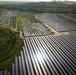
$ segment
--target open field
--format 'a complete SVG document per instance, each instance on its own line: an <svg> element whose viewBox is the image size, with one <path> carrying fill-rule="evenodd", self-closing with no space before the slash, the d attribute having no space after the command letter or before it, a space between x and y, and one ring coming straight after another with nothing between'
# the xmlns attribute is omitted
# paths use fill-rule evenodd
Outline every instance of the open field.
<svg viewBox="0 0 76 75"><path fill-rule="evenodd" d="M59 14L62 16L66 18L68 18L74 21L76 21L76 14Z"/></svg>
<svg viewBox="0 0 76 75"><path fill-rule="evenodd" d="M76 30L76 22L72 20L61 16L56 14L45 14L47 13L43 14L37 15L40 19L46 23L55 30L59 32L64 31L71 31Z"/></svg>
<svg viewBox="0 0 76 75"><path fill-rule="evenodd" d="M22 29L21 17L20 13L17 11L16 16L16 29L19 31L23 30Z"/></svg>
<svg viewBox="0 0 76 75"><path fill-rule="evenodd" d="M6 28L0 27L0 70L1 70L5 69L10 70L11 66L12 62L13 63L15 55L16 56L18 56L22 48L22 44L19 37L19 33L17 32L13 32L15 31L8 29L10 28Z"/></svg>
<svg viewBox="0 0 76 75"><path fill-rule="evenodd" d="M76 14L66 14L66 15L75 19L76 19Z"/></svg>

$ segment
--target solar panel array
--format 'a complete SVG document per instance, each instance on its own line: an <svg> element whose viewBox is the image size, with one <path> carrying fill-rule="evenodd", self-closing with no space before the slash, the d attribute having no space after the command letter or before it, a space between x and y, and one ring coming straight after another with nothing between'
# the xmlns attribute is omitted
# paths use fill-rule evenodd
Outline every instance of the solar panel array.
<svg viewBox="0 0 76 75"><path fill-rule="evenodd" d="M76 34L72 34L74 35L67 35L51 36L52 35L44 36L28 37L23 40L24 44L23 49L23 51L21 51L21 55L17 57L15 57L15 63L12 64L11 73L6 71L6 69L3 73L3 71L0 71L0 75L76 75Z"/></svg>
<svg viewBox="0 0 76 75"><path fill-rule="evenodd" d="M25 37L27 36L31 36L44 35L51 34L53 33L49 31L43 24L39 23L34 23L28 22L30 21L26 18L22 18L22 20L23 32Z"/></svg>
<svg viewBox="0 0 76 75"><path fill-rule="evenodd" d="M37 15L38 17L39 18L51 27L55 30L59 32L64 31L76 30L76 22L72 20L61 16L56 14L40 14L42 15Z"/></svg>

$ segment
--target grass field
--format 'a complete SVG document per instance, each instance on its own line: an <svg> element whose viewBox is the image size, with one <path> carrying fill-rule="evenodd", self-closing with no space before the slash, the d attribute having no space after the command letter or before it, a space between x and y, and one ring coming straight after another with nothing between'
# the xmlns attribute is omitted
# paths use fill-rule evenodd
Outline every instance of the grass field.
<svg viewBox="0 0 76 75"><path fill-rule="evenodd" d="M1 70L5 69L10 70L11 64L13 63L14 59L15 56L19 55L20 51L22 48L22 42L21 42L19 37L19 33L12 30L8 28L4 28L0 27L0 70Z"/></svg>
<svg viewBox="0 0 76 75"><path fill-rule="evenodd" d="M21 17L19 12L17 10L16 19L16 27L18 31L21 31L22 30L21 21Z"/></svg>
<svg viewBox="0 0 76 75"><path fill-rule="evenodd" d="M71 17L75 19L76 19L76 14L67 14L67 16Z"/></svg>
<svg viewBox="0 0 76 75"><path fill-rule="evenodd" d="M76 21L76 14L59 14L60 16L70 19L74 21Z"/></svg>

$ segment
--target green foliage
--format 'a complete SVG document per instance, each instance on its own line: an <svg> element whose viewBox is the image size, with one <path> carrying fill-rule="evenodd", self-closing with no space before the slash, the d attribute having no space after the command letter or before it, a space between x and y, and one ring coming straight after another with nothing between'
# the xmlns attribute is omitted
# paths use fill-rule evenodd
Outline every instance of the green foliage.
<svg viewBox="0 0 76 75"><path fill-rule="evenodd" d="M66 15L76 20L76 14L64 14Z"/></svg>
<svg viewBox="0 0 76 75"><path fill-rule="evenodd" d="M19 13L20 12L17 12L16 17L16 27L18 31L22 30L21 21L21 17Z"/></svg>
<svg viewBox="0 0 76 75"><path fill-rule="evenodd" d="M1 70L5 69L10 70L10 67L13 61L14 61L14 57L18 55L19 55L20 51L22 48L22 42L21 42L19 37L19 33L13 31L8 28L4 28L0 27L0 70Z"/></svg>
<svg viewBox="0 0 76 75"><path fill-rule="evenodd" d="M70 4L71 3L61 2L37 2L33 3L35 2L29 3L15 3L13 6L13 1L12 3L8 3L5 5L0 5L0 9L1 8L5 9L3 8L8 9L19 10L23 11L27 10L25 11L31 11L39 13L72 13L72 14L76 13L76 3L75 2ZM55 10L54 11L54 9L55 9Z"/></svg>
<svg viewBox="0 0 76 75"><path fill-rule="evenodd" d="M56 2L38 2L36 3L26 3L25 5L21 5L16 8L16 9L29 11L33 11L39 13L76 13L76 4L69 4Z"/></svg>

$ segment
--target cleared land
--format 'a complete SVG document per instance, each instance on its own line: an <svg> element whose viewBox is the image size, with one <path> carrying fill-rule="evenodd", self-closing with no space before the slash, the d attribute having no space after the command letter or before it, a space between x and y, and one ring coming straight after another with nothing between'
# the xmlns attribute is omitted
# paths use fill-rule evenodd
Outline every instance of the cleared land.
<svg viewBox="0 0 76 75"><path fill-rule="evenodd" d="M45 14L47 13L43 14L37 15L40 19L46 23L55 30L59 32L64 31L71 31L76 30L76 22L68 18L66 18L56 14Z"/></svg>

